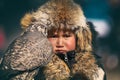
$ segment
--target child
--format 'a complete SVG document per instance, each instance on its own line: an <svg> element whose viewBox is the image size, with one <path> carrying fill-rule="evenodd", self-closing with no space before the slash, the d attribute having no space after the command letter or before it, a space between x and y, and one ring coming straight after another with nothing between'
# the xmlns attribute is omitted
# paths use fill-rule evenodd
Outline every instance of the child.
<svg viewBox="0 0 120 80"><path fill-rule="evenodd" d="M93 44L93 35L89 25L87 22L82 10L80 6L73 2L73 0L51 0L39 8L36 12L33 12L29 14L22 18L21 23L24 30L29 29L27 28L31 27L31 24L38 24L35 26L40 27L46 29L47 29L47 37L51 44L53 49L53 55L52 53L51 58L49 61L46 65L42 66L39 65L38 68L28 71L25 70L19 74L17 74L11 78L14 80L15 79L20 79L24 80L29 79L28 75L33 74L31 77L36 80L105 80L105 74L104 70L100 67L96 58L93 53L94 53ZM25 76L25 78L21 78L24 76Z"/></svg>

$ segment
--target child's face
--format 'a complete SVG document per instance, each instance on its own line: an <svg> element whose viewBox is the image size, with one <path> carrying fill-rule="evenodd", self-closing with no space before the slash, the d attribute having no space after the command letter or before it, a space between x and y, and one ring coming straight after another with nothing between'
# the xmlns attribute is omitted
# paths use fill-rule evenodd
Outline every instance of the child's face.
<svg viewBox="0 0 120 80"><path fill-rule="evenodd" d="M61 31L57 32L58 31L55 32L51 35L48 36L48 39L51 43L52 44L54 53L59 53L57 52L65 54L67 52L73 50L75 50L76 46L76 39L74 33L69 31L63 32L65 31Z"/></svg>

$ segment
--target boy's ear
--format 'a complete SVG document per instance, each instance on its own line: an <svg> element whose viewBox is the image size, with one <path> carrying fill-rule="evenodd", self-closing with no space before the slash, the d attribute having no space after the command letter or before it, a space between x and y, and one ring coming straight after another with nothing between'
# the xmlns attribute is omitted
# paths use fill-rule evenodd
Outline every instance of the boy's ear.
<svg viewBox="0 0 120 80"><path fill-rule="evenodd" d="M31 24L32 20L33 20L32 15L31 13L26 13L23 18L22 17L20 23L23 29L25 29Z"/></svg>

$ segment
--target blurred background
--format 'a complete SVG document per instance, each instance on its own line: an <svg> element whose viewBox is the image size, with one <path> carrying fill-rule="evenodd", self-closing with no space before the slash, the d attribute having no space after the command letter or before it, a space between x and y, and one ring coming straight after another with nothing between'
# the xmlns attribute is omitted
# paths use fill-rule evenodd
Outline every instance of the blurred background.
<svg viewBox="0 0 120 80"><path fill-rule="evenodd" d="M105 67L105 71L107 72L107 76L108 80L120 80L120 0L75 0L75 2L81 5L83 9L85 15L88 21L90 21L95 25L95 29L98 33L98 47L97 54L101 56ZM25 13L29 12L34 11L41 5L47 1L48 0L0 0L0 55L2 55L2 53L7 47L10 42L17 37L17 35L21 33L22 30L20 24L20 20L24 15Z"/></svg>

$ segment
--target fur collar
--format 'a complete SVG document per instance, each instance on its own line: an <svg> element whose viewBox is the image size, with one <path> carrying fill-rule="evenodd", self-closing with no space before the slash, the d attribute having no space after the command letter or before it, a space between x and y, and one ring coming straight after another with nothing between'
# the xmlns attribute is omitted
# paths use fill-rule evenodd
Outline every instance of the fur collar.
<svg viewBox="0 0 120 80"><path fill-rule="evenodd" d="M46 65L44 69L44 73L46 80L58 80L58 79L62 80L66 79L65 80L69 79L68 80L72 79L74 80L74 78L77 79L77 78L81 80L81 79L84 80L94 80L94 75L97 75L98 70L98 66L96 65L96 61L94 57L94 55L90 54L92 53L86 52L84 53L77 53L75 59L77 62L73 64L71 69L69 68L65 62L58 57L59 56L53 55L53 56L52 60L49 62L50 63Z"/></svg>

